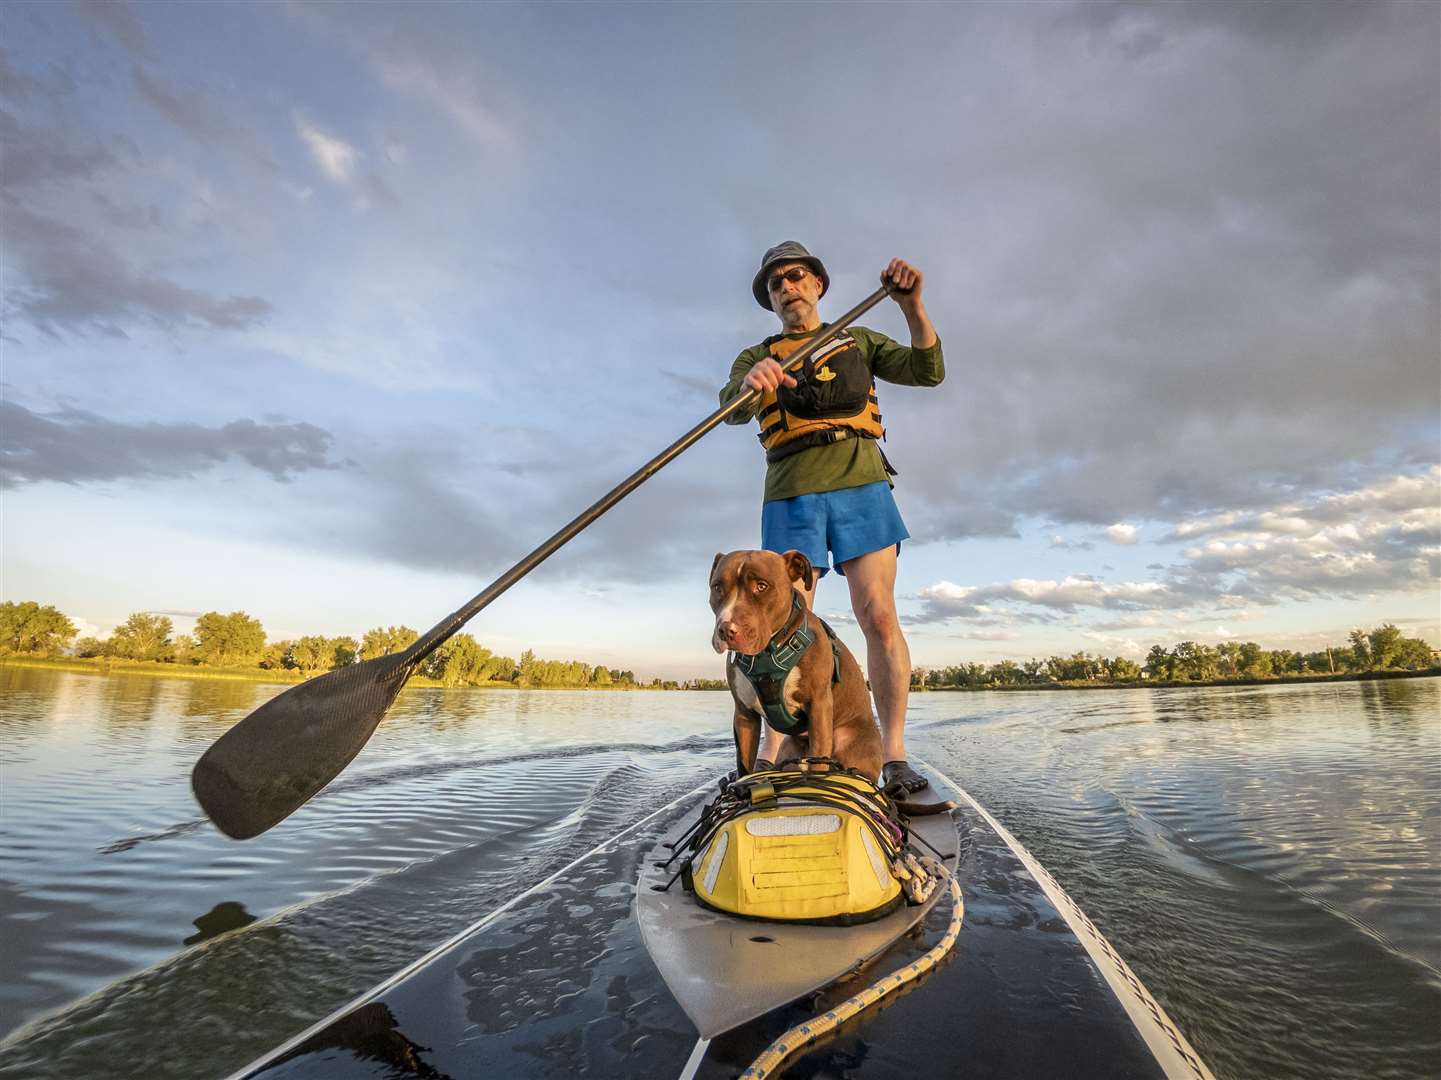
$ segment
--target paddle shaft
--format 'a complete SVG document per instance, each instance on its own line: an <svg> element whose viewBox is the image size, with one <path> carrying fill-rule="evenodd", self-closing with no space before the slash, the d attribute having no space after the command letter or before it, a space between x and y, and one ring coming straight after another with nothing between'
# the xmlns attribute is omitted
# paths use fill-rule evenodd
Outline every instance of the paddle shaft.
<svg viewBox="0 0 1441 1080"><path fill-rule="evenodd" d="M418 639L405 653L412 663L417 663L447 640L475 615L657 472L731 415L755 401L761 392L753 388L747 388L679 438L523 558L467 603ZM787 373L797 369L818 350L833 339L846 327L896 289L893 284L884 285L829 325L803 347L787 358L783 368Z"/></svg>

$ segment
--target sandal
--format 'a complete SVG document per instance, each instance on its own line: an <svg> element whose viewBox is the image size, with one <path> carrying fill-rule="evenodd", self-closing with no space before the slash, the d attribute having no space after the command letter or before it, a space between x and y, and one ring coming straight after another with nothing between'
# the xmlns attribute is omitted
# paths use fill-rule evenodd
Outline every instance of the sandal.
<svg viewBox="0 0 1441 1080"><path fill-rule="evenodd" d="M884 786L888 789L898 787L903 793L910 794L924 789L929 786L929 781L911 767L907 761L903 759L885 763L883 769Z"/></svg>

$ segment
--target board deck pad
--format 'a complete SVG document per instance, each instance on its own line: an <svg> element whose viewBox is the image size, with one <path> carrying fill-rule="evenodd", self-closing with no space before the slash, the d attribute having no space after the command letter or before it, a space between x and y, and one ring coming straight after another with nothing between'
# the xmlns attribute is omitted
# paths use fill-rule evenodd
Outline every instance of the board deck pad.
<svg viewBox="0 0 1441 1080"><path fill-rule="evenodd" d="M678 822L644 860L636 897L636 914L648 952L674 996L704 1038L713 1038L833 982L876 957L923 918L945 891L942 886L922 905L905 904L879 920L851 926L826 926L744 919L703 908L679 881L661 891L679 863L668 869L660 865L673 854L669 847L696 819L698 808ZM949 813L912 818L907 826L926 843L919 850L936 855L949 870L955 863L960 839ZM918 805L940 801L928 788L907 800Z"/></svg>
<svg viewBox="0 0 1441 1080"><path fill-rule="evenodd" d="M583 1075L629 1080L733 1080L776 1037L927 951L943 935L952 910L946 898L856 977L767 1012L711 1040L702 1038L645 948L636 916L638 879L657 844L716 792L710 783L583 856L386 982L234 1074L234 1078L330 1080L412 1077L452 1080L485 1076L556 1078ZM1066 917L1018 852L961 790L918 762L933 784L926 798L960 798L961 806L941 821L959 836L955 867L965 895L965 917L956 946L935 968L848 1023L828 1041L786 1064L781 1077L843 1075L860 1080L914 1080L919 1076L962 1076L974 1080L1043 1076L1088 1080L1212 1080L1204 1066L1189 1053L1162 1063L1152 1049L1157 1031L1190 1052L1179 1032L1151 1027L1148 1042ZM737 921L747 937L761 924Z"/></svg>

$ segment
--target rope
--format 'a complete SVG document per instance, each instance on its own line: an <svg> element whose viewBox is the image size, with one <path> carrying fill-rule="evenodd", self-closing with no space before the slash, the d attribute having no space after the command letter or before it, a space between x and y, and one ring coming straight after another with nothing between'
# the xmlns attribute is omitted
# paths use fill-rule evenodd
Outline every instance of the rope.
<svg viewBox="0 0 1441 1080"><path fill-rule="evenodd" d="M772 1075L788 1058L811 1046L824 1036L901 986L917 978L935 966L954 947L963 921L964 905L959 885L953 873L948 880L953 908L949 928L937 944L921 957L833 1008L821 1016L791 1028L767 1048L740 1076L739 1080L761 1080Z"/></svg>

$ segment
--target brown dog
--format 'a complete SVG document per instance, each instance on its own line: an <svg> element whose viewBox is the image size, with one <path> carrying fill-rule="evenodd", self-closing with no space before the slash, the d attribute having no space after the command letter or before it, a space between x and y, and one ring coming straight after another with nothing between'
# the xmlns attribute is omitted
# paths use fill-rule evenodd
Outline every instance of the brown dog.
<svg viewBox="0 0 1441 1080"><path fill-rule="evenodd" d="M878 783L882 766L882 746L864 675L845 644L833 638L820 619L796 601L795 581L810 589L816 573L806 555L794 550L782 554L754 550L717 554L710 575L710 606L717 616L712 643L717 652L741 653L727 662L727 679L735 701L734 728L738 768L742 774L754 770L765 709L757 683L742 669L748 659L764 652L773 641L784 653L786 644L804 642L796 633L803 623L812 640L781 683L785 710L798 724L786 733L779 759L829 757ZM772 725L785 730L772 716Z"/></svg>

